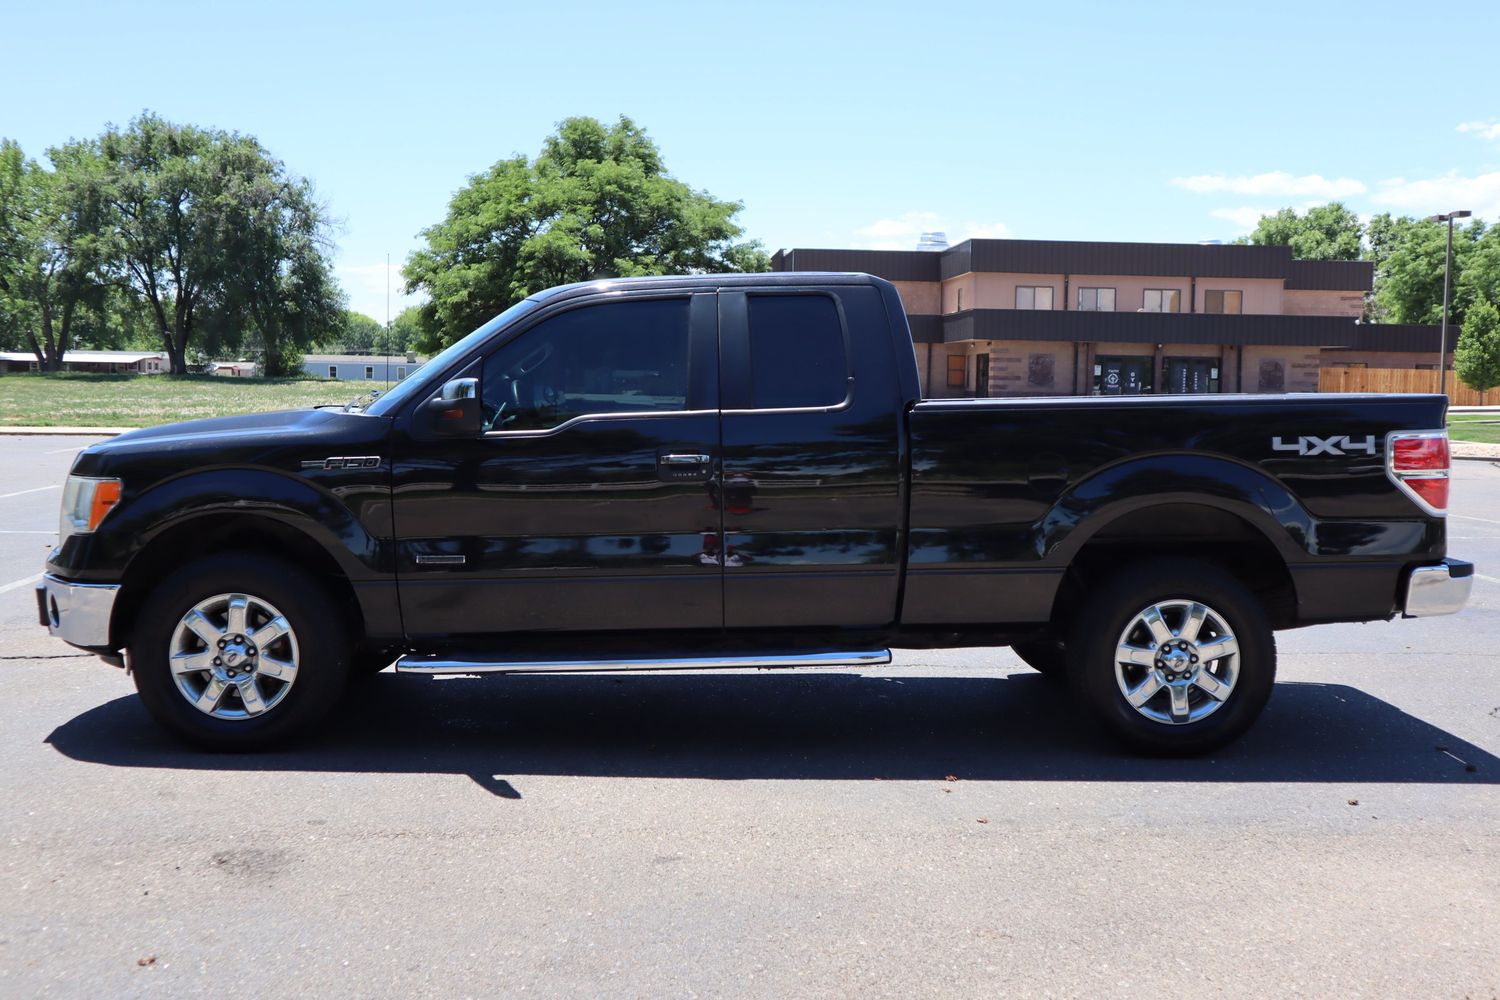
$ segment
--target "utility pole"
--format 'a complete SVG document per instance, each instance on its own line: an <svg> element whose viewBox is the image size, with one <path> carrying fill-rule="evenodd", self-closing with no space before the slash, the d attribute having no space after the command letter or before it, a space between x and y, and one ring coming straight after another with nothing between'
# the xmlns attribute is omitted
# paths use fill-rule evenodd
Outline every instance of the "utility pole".
<svg viewBox="0 0 1500 1000"><path fill-rule="evenodd" d="M1447 224L1446 250L1440 340L1438 355L1439 387L1439 394L1446 394L1446 360L1448 337L1448 326L1450 299L1453 229L1454 219L1470 217L1472 213L1468 210L1459 210L1433 216L1428 220Z"/></svg>

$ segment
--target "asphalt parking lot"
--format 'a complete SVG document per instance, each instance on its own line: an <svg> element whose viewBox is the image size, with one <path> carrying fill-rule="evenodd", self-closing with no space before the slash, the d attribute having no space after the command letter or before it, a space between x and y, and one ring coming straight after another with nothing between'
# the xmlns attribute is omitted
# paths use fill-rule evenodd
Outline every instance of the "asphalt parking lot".
<svg viewBox="0 0 1500 1000"><path fill-rule="evenodd" d="M891 670L827 673L432 679L384 673L359 686L327 733L295 752L249 757L204 756L175 745L147 720L125 675L44 636L28 583L54 539L60 483L80 439L0 437L0 707L0 997L556 996L647 997L1265 996L1494 997L1500 988L1500 464L1457 463L1449 551L1480 565L1472 605L1461 617L1310 629L1281 635L1281 677L1267 713L1247 738L1210 759L1171 761L1126 757L1078 721L1065 697L1003 650L901 653Z"/></svg>

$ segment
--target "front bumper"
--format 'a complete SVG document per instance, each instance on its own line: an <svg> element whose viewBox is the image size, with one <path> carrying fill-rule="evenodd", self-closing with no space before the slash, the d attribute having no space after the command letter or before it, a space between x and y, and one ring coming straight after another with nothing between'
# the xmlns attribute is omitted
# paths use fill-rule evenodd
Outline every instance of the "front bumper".
<svg viewBox="0 0 1500 1000"><path fill-rule="evenodd" d="M116 598L120 589L119 585L69 583L49 574L36 587L39 621L54 635L75 646L102 649L110 647L110 624Z"/></svg>
<svg viewBox="0 0 1500 1000"><path fill-rule="evenodd" d="M1446 558L1442 564L1417 567L1408 573L1402 611L1406 617L1425 617L1456 613L1466 605L1472 589L1474 567L1470 562Z"/></svg>

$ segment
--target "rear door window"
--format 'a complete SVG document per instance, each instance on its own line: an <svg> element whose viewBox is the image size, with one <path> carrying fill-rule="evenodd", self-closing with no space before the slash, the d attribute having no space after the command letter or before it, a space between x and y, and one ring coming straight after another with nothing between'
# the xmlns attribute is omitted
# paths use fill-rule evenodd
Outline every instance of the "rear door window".
<svg viewBox="0 0 1500 1000"><path fill-rule="evenodd" d="M845 401L848 391L849 371L844 330L838 307L828 295L753 295L748 295L748 316L752 406L756 408L792 408L837 406Z"/></svg>

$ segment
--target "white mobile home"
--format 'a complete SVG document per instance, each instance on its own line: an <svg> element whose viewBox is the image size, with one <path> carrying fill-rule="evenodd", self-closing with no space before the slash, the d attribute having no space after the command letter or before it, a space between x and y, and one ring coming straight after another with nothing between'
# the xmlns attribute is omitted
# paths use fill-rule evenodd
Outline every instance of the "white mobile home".
<svg viewBox="0 0 1500 1000"><path fill-rule="evenodd" d="M386 356L356 355L309 355L304 356L303 366L306 373L314 377L347 381L394 382L401 381L421 367L424 361L411 354Z"/></svg>

